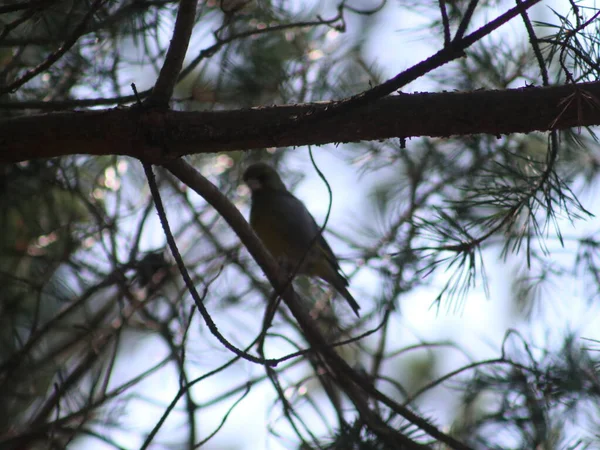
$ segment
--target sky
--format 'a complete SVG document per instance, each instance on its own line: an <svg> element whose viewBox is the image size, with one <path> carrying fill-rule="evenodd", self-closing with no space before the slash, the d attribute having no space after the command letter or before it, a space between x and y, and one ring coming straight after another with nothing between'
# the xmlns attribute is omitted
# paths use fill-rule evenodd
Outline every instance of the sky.
<svg viewBox="0 0 600 450"><path fill-rule="evenodd" d="M538 312L542 319L532 326L513 311L508 274L522 263L522 256L511 256L504 260L497 250L485 250L484 255L488 280L487 296L481 279L468 295L462 308L433 308L432 304L447 277L442 271L435 272L432 286L417 289L403 296L401 312L392 317L394 340L403 346L421 341L452 340L461 344L474 359L497 357L508 328L515 328L539 344L549 342L559 346L565 330L577 331L580 336L600 339L597 306L569 298L586 296L586 285L576 277L566 280L544 295L544 309ZM421 27L425 22L419 14L400 9L394 1L378 16L381 22L365 44L372 59L388 76L392 76L433 53L436 49L424 32L415 34L404 30ZM274 392L268 382L252 388L250 393L230 415L221 431L203 448L225 450L275 450L291 448L291 440L273 438L265 424L282 425L275 421L280 415L272 410ZM128 431L112 431L120 443L128 448L137 448L143 440L143 431L153 426L177 391L178 374L172 368L149 378L134 390L142 399L132 399L119 424ZM324 172L334 192L368 191L380 178L360 177L356 168L345 163L333 145L315 148L316 163ZM313 169L306 149L295 149L288 161L289 166L307 174L295 192L321 224L327 211L327 190ZM343 233L354 233L362 217L368 217L369 199L355 194L332 204L330 226ZM129 340L136 348L125 361L119 362L115 379L127 376L131 367L148 367L164 358L168 353L159 340L140 335ZM212 398L225 387L244 383L249 377L262 375L261 368L244 366L244 370L229 370L221 377L203 384L194 394L199 403ZM174 412L161 431L152 449L162 448L171 440L178 442L185 416L179 412ZM202 435L216 428L232 402L226 402L199 414L198 425ZM565 219L561 221L561 229L568 234L578 236L595 232L600 224L596 218L573 225ZM378 290L369 274L360 273L352 281L352 291L366 297ZM440 361L438 369L441 373L454 369L465 362L465 358L448 351ZM551 255L565 265L572 254L574 242L567 240L564 250L552 243ZM441 409L448 419L454 404L446 394L441 394L445 402L431 400L428 407ZM600 206L592 193L581 195L582 202L588 210L600 217ZM560 1L537 6L538 18L543 19L549 5L561 9ZM350 251L338 240L328 236L338 254L346 254ZM418 82L410 85L408 92L431 89L429 82ZM520 23L503 28L507 36L522 28ZM197 360L200 366L207 355L200 352L187 356ZM391 363L386 369L392 376L398 367ZM292 375L302 376L304 369L291 370ZM552 333L548 335L548 324L554 324ZM93 448L103 448L95 440ZM147 247L156 247L155 242L149 242ZM206 335L199 334L197 339L206 339ZM134 80L139 74L132 72L131 76ZM321 421L317 419L314 423L316 428ZM153 408L149 398L157 403ZM87 448L85 441L80 448ZM353 30L351 22L347 29Z"/></svg>

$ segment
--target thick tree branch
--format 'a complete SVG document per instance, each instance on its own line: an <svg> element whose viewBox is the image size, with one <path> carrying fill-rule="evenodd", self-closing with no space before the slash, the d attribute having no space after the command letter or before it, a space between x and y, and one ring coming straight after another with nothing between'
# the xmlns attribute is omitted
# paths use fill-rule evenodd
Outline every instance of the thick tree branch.
<svg viewBox="0 0 600 450"><path fill-rule="evenodd" d="M515 16L531 7L541 0L526 0L497 17L467 36L463 36L477 2L472 0L468 10L461 23L460 28L452 42L434 54L388 80L368 90L342 100L333 102L328 110L321 110L314 114L302 117L302 123L317 122L374 102L376 100L390 94L451 61L465 56L465 50L511 20Z"/></svg>
<svg viewBox="0 0 600 450"><path fill-rule="evenodd" d="M149 105L167 108L184 61L187 51L195 20L197 0L181 0L179 5L177 17L171 42L163 65L156 83L147 101Z"/></svg>
<svg viewBox="0 0 600 450"><path fill-rule="evenodd" d="M114 154L129 155L148 161L159 162L187 154L271 147L294 146L425 136L442 137L483 133L497 135L519 132L523 133L600 124L600 82L544 88L531 87L500 91L479 91L464 93L434 93L404 94L381 99L369 105L329 119L295 127L288 124L296 118L329 108L330 102L277 106L227 111L205 112L145 111L140 108L61 113L13 118L0 122L0 162L5 163L75 154Z"/></svg>

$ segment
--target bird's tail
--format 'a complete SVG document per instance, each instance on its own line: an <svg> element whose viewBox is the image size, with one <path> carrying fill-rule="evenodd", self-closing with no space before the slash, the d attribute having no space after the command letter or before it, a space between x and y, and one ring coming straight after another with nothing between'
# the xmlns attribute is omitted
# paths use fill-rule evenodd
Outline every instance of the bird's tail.
<svg viewBox="0 0 600 450"><path fill-rule="evenodd" d="M338 271L339 267L336 261L329 258L321 258L321 263L313 267L312 273L325 281L335 288L346 300L358 318L359 316L359 312L360 306L348 290L347 288L349 284L345 276Z"/></svg>
<svg viewBox="0 0 600 450"><path fill-rule="evenodd" d="M334 286L338 291L346 300L354 312L357 316L358 317L360 317L359 312L360 306L344 285L340 286L336 285ZM347 282L344 277L345 284Z"/></svg>

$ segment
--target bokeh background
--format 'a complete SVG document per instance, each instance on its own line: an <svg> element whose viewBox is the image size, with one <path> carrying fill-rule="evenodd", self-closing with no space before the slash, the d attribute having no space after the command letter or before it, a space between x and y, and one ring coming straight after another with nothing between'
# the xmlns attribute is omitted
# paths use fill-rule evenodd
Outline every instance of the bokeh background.
<svg viewBox="0 0 600 450"><path fill-rule="evenodd" d="M248 216L250 195L241 178L245 166L262 159L275 166L288 186L326 228L325 235L339 257L362 312L360 320L321 283L298 276L293 285L331 342L369 334L337 350L351 366L371 376L379 389L473 448L599 448L598 373L598 203L596 193L600 153L593 128L560 132L379 141L294 148L272 148L190 156L191 163ZM267 377L263 366L238 360L213 337L196 310L172 258L140 162L121 156L92 157L83 155L5 165L1 169L0 352L0 448L201 449L386 448L366 431L360 432L360 416L339 390L316 375L324 369L303 355L277 365L277 383ZM445 5L453 31L470 6L476 5L471 32L515 5L504 1L466 2L254 0L241 6L200 1L196 26L172 107L181 111L216 110L339 99L366 90L434 54L444 43L440 5ZM131 103L131 82L143 93L153 86L171 37L177 1L54 1L39 4L13 2L0 7L0 83L7 85L40 62L73 32L90 8L97 8L85 32L65 55L37 77L0 98L0 119L62 109L91 109ZM463 57L407 85L403 92L502 89L544 84L544 72L550 84L598 80L598 25L595 2L542 1L527 12L537 40L533 42L520 16L471 46ZM162 168L154 169L172 231L194 283L220 332L237 347L244 348L260 333L271 287L233 231L203 199ZM282 304L265 340L266 357L277 358L307 347L301 331ZM429 442L415 427L384 410L380 411L387 423L417 440Z"/></svg>

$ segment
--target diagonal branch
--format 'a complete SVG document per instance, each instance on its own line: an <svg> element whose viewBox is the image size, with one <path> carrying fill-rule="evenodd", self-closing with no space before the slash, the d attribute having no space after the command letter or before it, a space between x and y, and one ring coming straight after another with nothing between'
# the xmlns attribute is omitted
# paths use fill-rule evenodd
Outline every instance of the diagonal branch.
<svg viewBox="0 0 600 450"><path fill-rule="evenodd" d="M73 47L80 37L84 34L91 19L95 13L100 7L105 0L95 0L90 9L85 15L79 25L74 30L72 34L59 49L47 57L42 63L28 71L12 83L4 87L0 88L0 96L9 92L13 92L24 84L52 66Z"/></svg>
<svg viewBox="0 0 600 450"><path fill-rule="evenodd" d="M392 78L368 90L353 96L333 103L331 107L316 114L306 115L291 122L290 125L297 127L317 121L321 121L336 115L341 115L391 94L428 73L454 60L464 56L464 51L473 44L491 33L540 1L541 0L526 0L486 24L468 35L460 38L456 37L449 46L446 46L433 55ZM470 7L474 8L477 2L473 0Z"/></svg>
<svg viewBox="0 0 600 450"><path fill-rule="evenodd" d="M176 261L181 274L193 298L195 303L211 333L218 339L220 343L237 356L254 363L267 365L275 365L277 361L257 358L247 352L237 348L227 340L219 331L203 303L202 299L198 293L190 276L183 262L170 229L160 194L150 164L143 163L144 169L146 174L152 195L160 220L162 226L170 248Z"/></svg>
<svg viewBox="0 0 600 450"><path fill-rule="evenodd" d="M297 321L310 345L323 357L340 386L353 403L371 430L392 448L428 448L406 437L402 433L392 429L369 407L365 393L387 406L394 412L420 428L434 438L454 449L468 449L468 447L442 432L406 407L399 404L376 389L371 380L359 373L347 364L325 340L315 323L297 299L292 287L288 286L287 279L280 271L273 257L269 254L236 207L211 183L203 177L191 166L181 159L164 165L170 172L195 191L217 210L238 236L266 275L276 292L281 292L281 296Z"/></svg>
<svg viewBox="0 0 600 450"><path fill-rule="evenodd" d="M151 106L168 107L168 103L171 97L184 61L187 51L195 20L197 0L181 0L178 11L172 39L163 65L155 85L149 97L146 101L146 104Z"/></svg>

